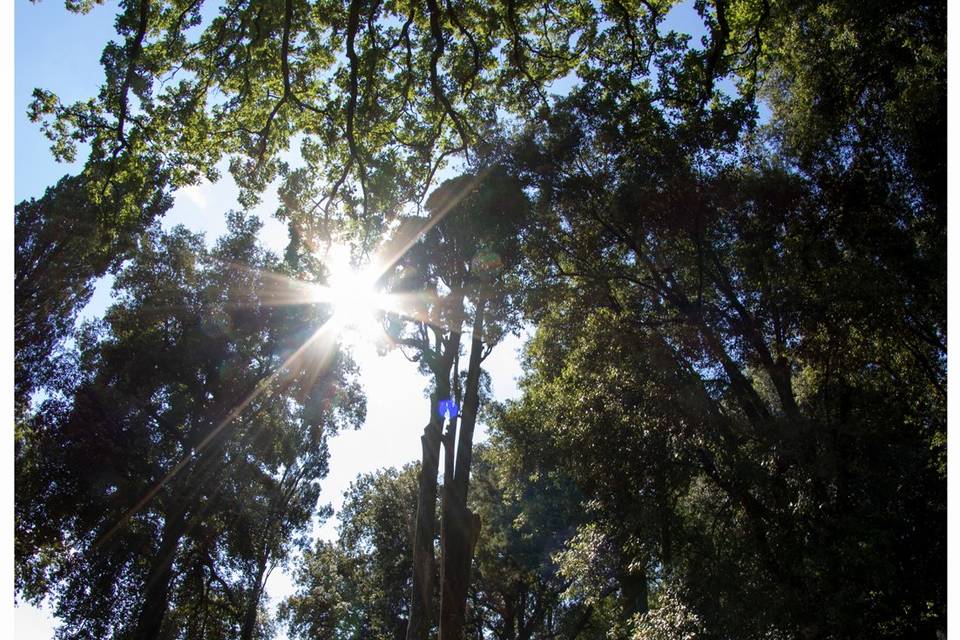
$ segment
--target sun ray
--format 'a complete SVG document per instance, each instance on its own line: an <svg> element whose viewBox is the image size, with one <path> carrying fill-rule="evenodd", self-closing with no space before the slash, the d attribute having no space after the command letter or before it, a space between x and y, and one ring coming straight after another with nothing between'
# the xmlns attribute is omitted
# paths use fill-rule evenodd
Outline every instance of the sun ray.
<svg viewBox="0 0 960 640"><path fill-rule="evenodd" d="M94 543L93 549L103 545L138 512L173 478L179 473L281 375L292 375L291 366L298 364L310 367L304 370L312 384L332 355L334 338L351 330L363 333L378 312L391 312L434 327L436 321L417 309L426 301L435 304L442 299L434 292L387 294L377 290L377 283L423 235L436 225L452 210L483 176L479 174L438 211L432 215L390 256L361 271L350 269L348 264L328 264L330 280L327 285L305 282L274 272L252 269L243 265L224 263L230 268L254 273L269 285L262 289L258 303L270 306L286 306L312 304L331 304L333 313L306 341L272 372L263 378L218 422L195 448L183 456L137 503L121 516L117 523ZM297 363L307 351L321 341L329 341L317 361Z"/></svg>
<svg viewBox="0 0 960 640"><path fill-rule="evenodd" d="M243 397L210 431L199 444L181 458L174 467L131 508L123 514L116 524L93 545L93 550L104 544L139 511L175 476L185 467L225 428L231 423L262 393L277 379L291 368L315 343L328 337L333 328L329 323L325 323L312 334L308 340L289 356L272 372L257 382L252 390ZM323 361L330 358L332 350L324 349Z"/></svg>

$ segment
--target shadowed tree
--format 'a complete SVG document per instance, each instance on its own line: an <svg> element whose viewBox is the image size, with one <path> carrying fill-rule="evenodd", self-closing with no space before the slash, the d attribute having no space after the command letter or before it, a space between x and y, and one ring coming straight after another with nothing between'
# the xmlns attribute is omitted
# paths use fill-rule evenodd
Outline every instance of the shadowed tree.
<svg viewBox="0 0 960 640"><path fill-rule="evenodd" d="M359 476L345 492L336 542L320 541L305 553L294 574L297 591L281 604L281 617L287 621L292 636L296 638L355 638L366 637L402 640L407 633L412 575L410 559L413 548L414 521L410 509L418 494L418 469L411 464L401 470L389 469Z"/></svg>
<svg viewBox="0 0 960 640"><path fill-rule="evenodd" d="M43 386L53 374L54 354L65 338L71 335L77 314L91 298L95 278L117 269L135 248L138 238L154 220L163 215L173 203L156 183L163 181L161 175L144 184L133 178L115 187L109 197L97 199L90 191L89 179L82 175L64 177L40 198L22 202L15 206L15 395L18 415L26 410L32 393Z"/></svg>
<svg viewBox="0 0 960 640"><path fill-rule="evenodd" d="M319 493L315 482L326 474L326 437L341 427L363 421L363 402L348 362L336 353L318 349L298 358L289 357L323 317L305 306L276 307L263 303L275 281L265 270L283 267L254 243L259 223L233 214L230 233L208 254L199 238L179 228L166 235L153 231L142 243L142 251L117 277L115 288L120 297L99 323L88 325L78 341L75 367L32 419L18 455L17 543L19 590L32 601L49 593L63 622L59 637L157 637L193 629L199 634L253 637L253 622L268 568L285 557L296 543L292 536L309 523ZM210 620L198 625L196 615Z"/></svg>
<svg viewBox="0 0 960 640"><path fill-rule="evenodd" d="M534 457L524 456L513 442L503 436L501 426L509 415L497 410L488 420L492 438L477 447L469 506L483 519L484 527L478 541L474 574L470 584L466 628L467 637L494 637L500 640L526 640L551 637L576 637L590 615L588 607L567 597L570 581L562 576L555 558L583 518L580 495L570 479L552 470L541 474Z"/></svg>
<svg viewBox="0 0 960 640"><path fill-rule="evenodd" d="M904 146L884 133L889 123L879 120L858 125L846 148L827 141L814 164L768 137L763 148L730 144L727 132L697 128L655 108L642 88L588 82L557 105L544 127L530 127L515 156L536 185L536 224L526 248L544 286L529 311L540 327L525 400L538 412L541 428L568 448L567 467L601 508L602 536L628 552L626 576L638 570L646 591L658 572L676 571L680 589L712 632L744 637L778 631L815 637L935 632L942 624L943 479L945 348L942 202L928 176L894 160L919 141ZM832 127L852 127L841 110ZM780 119L770 124L774 132L795 124ZM717 602L746 602L745 610ZM824 141L811 136L811 149Z"/></svg>
<svg viewBox="0 0 960 640"><path fill-rule="evenodd" d="M90 278L122 263L135 235L164 210L163 190L191 184L227 158L248 205L280 177L281 216L292 228L289 268L298 277L311 267L305 238L348 236L366 252L390 229L397 235L385 282L407 305L386 310L388 332L433 379L430 424L425 430L407 639L426 640L431 631L438 462L443 450L441 640L472 634L607 637L831 638L931 636L945 629L946 257L946 4L890 1L870 12L851 1L698 0L691 5L707 34L699 42L661 27L673 2L505 2L226 1L217 13L201 0L131 0L120 6L119 36L104 52L105 83L96 99L68 105L39 89L30 116L43 123L58 157L70 158L76 141L92 146L81 189L71 180L17 211L18 586L33 599L52 589L77 637L170 635L174 627L205 636L247 635L265 630L256 605L266 575L309 500L284 501L285 464L272 466L256 435L286 422L268 417L352 403L351 391L279 395L282 407L257 396L224 434L194 448L267 373L312 334L313 320L291 318L278 339L242 309L209 301L245 282L231 270L201 290L213 272L183 257L204 253L185 233L144 247L120 288L131 293L102 323L79 336L76 356L44 361L89 292ZM505 409L503 458L526 457L535 470L516 484L559 500L553 481L574 481L583 508L561 544L524 523L548 521L497 481L470 492L473 428L482 399L481 360L514 318L518 291L537 335L527 354L523 399ZM311 634L374 633L349 612L375 611L352 555L328 543L310 555L309 582L327 598L312 612L306 593L297 614ZM495 170L446 182L427 201L427 218L406 214L423 203L436 171L450 157L479 167L503 137L513 146ZM497 567L499 557L528 558L534 540L552 559ZM501 197L533 210L521 235ZM27 400L39 385L54 391L36 416L28 416ZM155 485L161 488L112 535L112 524ZM291 387L313 389L309 369L292 373ZM296 167L280 157L294 138L301 146ZM376 633L396 633L399 616L392 610ZM547 95L564 76L574 82L564 98ZM467 364L461 368L461 331L472 333ZM772 108L766 122L757 121L758 95ZM470 588L475 542L483 564ZM204 324L197 306L229 321ZM78 231L78 239L53 237L58 226ZM518 280L513 242L528 271ZM463 603L498 605L481 616ZM159 606L141 608L138 592ZM45 261L52 249L70 260ZM304 436L315 452L323 438Z"/></svg>
<svg viewBox="0 0 960 640"><path fill-rule="evenodd" d="M414 352L412 356L433 378L435 387L431 402L431 421L423 437L423 456L414 557L414 590L410 629L411 637L424 638L429 626L426 608L432 599L433 514L441 442L444 454L444 479L441 514L442 544L440 633L444 638L462 635L471 559L480 523L466 506L474 430L480 405L480 364L502 335L516 323L513 298L517 275L518 239L529 205L518 181L497 166L475 175L467 175L445 182L427 199L428 219L405 218L396 234L382 251L387 260L394 259L391 291L399 297L396 311L386 316L388 334L393 342ZM470 355L463 380L460 373L460 338L465 318L472 314ZM445 421L448 429L440 433Z"/></svg>
<svg viewBox="0 0 960 640"><path fill-rule="evenodd" d="M583 607L563 602L562 594L566 585L550 555L562 549L564 538L575 530L570 523L579 505L571 483L556 478L533 480L516 468L508 450L480 445L475 460L475 491L471 493L471 509L484 516L486 525L480 535L478 569L471 585L465 627L467 637L491 637L516 640L545 637L568 630L583 617ZM293 638L404 638L407 631L408 592L413 576L410 559L414 530L406 506L418 496L418 469L410 465L401 470L387 469L359 476L345 494L336 542L319 541L314 549L306 553L295 574L296 592L281 605L282 616L287 620ZM553 499L550 509L539 501L547 496ZM523 516L523 525L515 523Z"/></svg>

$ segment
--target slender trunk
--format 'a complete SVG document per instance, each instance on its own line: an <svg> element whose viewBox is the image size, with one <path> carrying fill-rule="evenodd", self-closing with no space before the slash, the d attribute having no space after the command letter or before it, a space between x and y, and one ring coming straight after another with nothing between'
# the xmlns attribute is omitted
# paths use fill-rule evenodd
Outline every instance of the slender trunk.
<svg viewBox="0 0 960 640"><path fill-rule="evenodd" d="M479 404L479 388L480 366L483 348L482 339L484 303L478 304L474 323L470 356L455 464L445 469L445 485L451 487L444 494L443 516L442 571L441 610L439 636L440 640L461 640L464 636L466 606L472 557L480 529L480 518L470 511L466 503L472 454L472 440ZM453 443L450 437L449 463L453 462Z"/></svg>
<svg viewBox="0 0 960 640"><path fill-rule="evenodd" d="M263 577L266 571L266 567L267 561L265 557L258 562L258 571L245 607L243 623L240 636L242 640L252 640L255 627L259 602L262 594Z"/></svg>
<svg viewBox="0 0 960 640"><path fill-rule="evenodd" d="M477 536L480 528L479 517L458 501L450 501L453 503L443 512L446 517L443 553L443 576L441 596L441 607L439 640L462 640L466 618L466 604L470 575L470 567Z"/></svg>
<svg viewBox="0 0 960 640"><path fill-rule="evenodd" d="M648 595L648 587L646 570L627 567L622 572L619 579L620 585L624 619L628 620L637 614L644 614L649 610Z"/></svg>
<svg viewBox="0 0 960 640"><path fill-rule="evenodd" d="M144 599L133 638L137 640L156 640L159 636L162 624L169 606L169 593L173 575L173 563L177 548L187 529L188 520L185 507L181 507L165 524L160 543L144 588Z"/></svg>
<svg viewBox="0 0 960 640"><path fill-rule="evenodd" d="M464 399L464 405L461 418L459 441L457 447L456 463L454 474L454 494L459 502L465 505L469 484L470 470L472 462L472 446L474 430L479 407L479 388L480 368L483 348L482 337L485 303L481 302L478 306L474 323Z"/></svg>
<svg viewBox="0 0 960 640"><path fill-rule="evenodd" d="M431 418L421 437L422 449L422 462L421 467L413 553L413 582L410 613L406 636L406 640L426 640L430 629L430 610L433 594L435 514L442 423L438 413L438 399L435 395L431 400Z"/></svg>
<svg viewBox="0 0 960 640"><path fill-rule="evenodd" d="M441 497L441 527L440 544L442 556L440 573L441 595L440 635L442 639L446 625L444 603L451 597L449 593L453 582L457 579L450 571L448 559L449 551L457 543L457 532L452 529L456 520L453 511L456 505L453 494L453 478L455 437L456 433L453 420L451 420L447 430L443 437L444 465L444 473Z"/></svg>
<svg viewBox="0 0 960 640"><path fill-rule="evenodd" d="M144 588L143 604L133 636L134 640L156 640L159 636L163 622L169 607L170 588L173 577L173 563L180 542L193 526L192 522L200 521L216 502L223 487L221 483L211 480L221 467L215 463L214 455L222 441L223 435L210 440L211 446L205 450L187 477L180 476L180 485L174 485L173 493L180 496L164 526L159 547L153 559L153 563ZM206 503L199 503L199 495L203 487L213 487L213 491Z"/></svg>
<svg viewBox="0 0 960 640"><path fill-rule="evenodd" d="M242 640L250 640L252 639L256 621L258 606L260 598L260 591L259 587L255 587L246 605L241 633Z"/></svg>
<svg viewBox="0 0 960 640"><path fill-rule="evenodd" d="M504 597L505 605L507 610L504 617L505 640L515 640L516 636L516 615L512 600L510 597Z"/></svg>

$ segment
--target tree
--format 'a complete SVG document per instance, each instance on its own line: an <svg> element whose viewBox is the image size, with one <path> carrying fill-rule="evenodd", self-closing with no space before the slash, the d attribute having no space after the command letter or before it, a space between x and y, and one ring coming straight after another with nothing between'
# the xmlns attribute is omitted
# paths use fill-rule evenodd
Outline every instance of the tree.
<svg viewBox="0 0 960 640"><path fill-rule="evenodd" d="M412 581L412 557L415 519L410 507L416 503L418 491L418 469L412 464L400 470L388 469L358 476L345 493L337 539L333 542L320 541L305 554L294 575L298 591L281 605L281 617L287 620L292 636L300 638L351 638L368 637L402 639L406 636L410 604L408 597Z"/></svg>
<svg viewBox="0 0 960 640"><path fill-rule="evenodd" d="M407 298L402 315L395 312L385 315L386 333L392 343L415 351L408 358L420 364L421 371L431 376L434 387L430 396L429 421L421 437L422 455L412 557L413 573L411 592L411 607L407 633L407 638L426 638L430 628L436 568L434 546L436 520L437 480L444 421L456 419L450 405L456 392L455 407L459 406L460 390L459 362L461 333L464 319L464 293L462 288L450 289L449 296L441 296L440 283L442 279L430 254L422 248L421 233L429 227L429 222L408 220L382 251L388 261L396 261L396 271L391 289L394 295Z"/></svg>
<svg viewBox="0 0 960 640"><path fill-rule="evenodd" d="M345 638L367 637L402 638L407 634L408 592L414 573L409 560L413 545L415 519L409 508L418 494L418 469L412 465L399 470L387 469L359 476L346 492L336 542L321 541L305 555L294 577L298 590L280 607L294 637ZM499 462L508 450L480 445L475 460L475 491L471 493L470 509L484 516L485 526L480 535L477 572L471 586L465 625L467 637L530 638L561 632L582 616L582 608L561 602L564 585L551 558L551 547L557 551L570 528L571 511L579 506L571 484L550 479L537 482L512 472ZM548 495L572 510L548 510L540 501ZM518 528L514 521L525 516L524 524Z"/></svg>
<svg viewBox="0 0 960 640"><path fill-rule="evenodd" d="M326 474L326 437L340 428L363 420L363 402L348 361L338 354L311 353L327 362L319 369L305 357L291 358L304 331L321 318L305 307L276 307L263 303L275 281L267 271L281 266L255 244L258 221L231 215L231 233L207 254L200 239L179 228L166 235L153 229L134 260L119 273L115 286L120 298L100 323L89 325L79 340L75 367L62 382L63 393L49 398L29 423L30 429L18 453L18 589L31 600L52 594L63 625L60 637L152 637L175 633L251 637L268 567L283 559L297 542L291 536L309 524L319 491L316 482Z"/></svg>
<svg viewBox="0 0 960 640"><path fill-rule="evenodd" d="M471 561L480 525L467 506L474 429L480 405L481 362L515 320L514 283L519 256L517 241L529 206L518 181L496 166L474 175L467 175L445 182L427 200L429 219L405 219L399 231L381 252L396 271L393 290L399 298L398 308L386 316L389 339L401 347L416 350L411 358L420 361L433 376L435 388L431 404L431 421L423 437L423 457L414 561L414 591L410 630L411 637L424 637L430 625L425 608L431 599L433 512L441 441L444 449L444 479L441 514L442 548L440 636L456 637L462 634ZM472 314L470 355L464 381L459 375L460 339L466 315ZM447 432L440 434L446 414Z"/></svg>
<svg viewBox="0 0 960 640"><path fill-rule="evenodd" d="M946 379L945 4L890 2L872 13L847 0L796 3L717 0L692 3L707 32L699 43L660 28L672 2L434 3L227 2L218 16L205 19L201 2L130 1L123 6L117 29L126 41L105 50L106 83L97 99L68 106L39 90L32 111L65 158L76 140L92 143L84 192L106 198L129 176L162 175L161 190L189 184L227 156L247 204L279 176L282 218L292 225L291 265L312 236L350 236L365 253L399 222L385 280L409 305L386 314L389 331L435 379L430 424L425 432L408 637L427 638L433 596L436 478L443 444L441 638L472 632L590 635L844 638L931 635L944 628ZM498 507L469 502L473 424L481 402L481 359L519 300L538 333L528 356L523 399L504 410L508 452L524 451L555 480L575 482L583 512L542 580L530 568L499 574L487 564L470 591L471 564L481 510L508 540L524 523L504 523L519 507L502 491ZM309 575L330 603L299 619L316 634L338 628L359 591L325 570L346 571L355 565L338 547L318 546ZM22 537L28 584L42 585L50 557L69 557L64 541L42 528ZM193 545L198 556L251 559L242 589L253 603L264 556L224 544ZM37 492L46 490L34 445L28 429L18 441L18 467ZM443 184L427 202L428 218L417 215L439 165L460 158L475 174ZM49 371L82 390L99 381L95 347L83 347L91 363ZM33 428L72 423L77 404L56 396ZM155 520L139 523L156 548L165 522L179 523L161 495ZM479 240L508 243L494 251L508 268L493 282ZM501 196L532 212L522 226L486 213L502 213ZM211 592L217 607L237 596L239 582L224 578ZM473 619L466 598L503 603L499 613ZM472 323L470 362L461 382L459 334ZM88 573L103 585L145 583L144 575L117 581L118 571ZM462 412L444 432L439 403L448 399ZM281 154L296 136L303 162L286 164ZM565 96L549 96L551 83L565 77L575 81ZM153 590L161 592L170 568L158 562ZM761 97L773 108L766 123L757 117ZM104 370L134 375L116 358ZM525 477L547 496L555 488ZM158 405L146 385L140 401Z"/></svg>
<svg viewBox="0 0 960 640"><path fill-rule="evenodd" d="M933 289L943 292L941 203L925 201L903 183L887 181L883 162L873 162L869 142L854 144L852 161L831 173L802 171L782 147L783 157L723 146L725 141L687 135L689 122L677 123L644 103L641 90L587 83L556 108L546 129L530 127L515 156L536 177L538 214L527 252L551 290L530 308L540 327L527 400L539 409L544 430L565 441L584 492L600 501L618 545L638 545L628 558L631 567L679 566L708 629L740 636L779 631L829 637L925 629L931 633L943 620L937 557L943 545L943 380L942 305ZM907 552L885 541L907 537L932 554ZM909 485L918 492L904 502L875 498ZM627 452L624 470L607 474L613 449ZM617 542L616 534L635 517L645 526ZM738 612L721 593L739 592L732 600L751 603L750 612ZM677 534L692 546L677 558ZM856 588L843 587L843 576L855 576ZM723 527L723 539L701 533ZM662 533L647 528L659 521L667 526ZM732 544L731 530L744 537ZM865 558L856 548L875 550ZM911 537L923 529L925 541Z"/></svg>
<svg viewBox="0 0 960 640"><path fill-rule="evenodd" d="M133 250L138 238L153 221L163 215L173 202L152 184L131 179L117 186L109 198L93 199L87 178L81 175L64 177L38 200L23 201L15 207L15 391L18 414L25 413L32 393L40 388L53 373L51 356L66 337L71 335L77 314L90 299L96 278L116 269Z"/></svg>
<svg viewBox="0 0 960 640"><path fill-rule="evenodd" d="M470 497L470 507L485 523L477 545L476 566L469 594L466 628L470 637L494 637L500 640L523 640L552 637L577 637L590 615L589 608L567 596L571 582L562 576L557 558L566 540L573 535L582 519L581 496L569 477L539 465L540 458L524 455L519 444L509 438L505 421L515 417L498 410L487 414L492 438L479 446L474 464L474 488Z"/></svg>
<svg viewBox="0 0 960 640"><path fill-rule="evenodd" d="M105 181L134 165L146 154L167 155L172 187L189 184L201 175L216 176L214 165L226 154L231 156L231 170L250 202L277 175L285 176L291 194L304 201L318 197L327 214L360 208L363 226L377 232L375 218L393 214L398 203L421 201L438 166L449 156L462 153L484 139L503 95L519 107L537 99L543 85L566 74L576 61L576 34L590 32L580 19L597 20L587 3L566 3L560 12L532 3L446 5L431 1L424 6L395 3L286 1L264 5L235 0L215 11L205 2L138 0L123 4L116 26L122 41L107 44L102 58L107 78L96 99L65 105L52 92L37 89L30 116L43 124L58 157L72 157L77 140L91 144L91 162L101 168ZM295 136L302 136L301 153L306 165L293 171L279 156ZM501 45L515 64L498 66L495 50ZM90 11L92 1L68 4L72 10ZM293 213L310 218L316 211L312 209ZM537 47L544 55L530 56L530 47Z"/></svg>

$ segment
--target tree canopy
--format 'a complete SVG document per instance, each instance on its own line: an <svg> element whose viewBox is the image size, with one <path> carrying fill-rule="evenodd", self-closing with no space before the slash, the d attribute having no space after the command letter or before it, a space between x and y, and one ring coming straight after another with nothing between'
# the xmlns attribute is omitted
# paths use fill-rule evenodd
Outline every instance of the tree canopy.
<svg viewBox="0 0 960 640"><path fill-rule="evenodd" d="M69 105L37 88L29 116L43 128L61 160L90 145L83 169L16 207L16 547L18 595L55 604L63 638L270 637L284 624L294 637L432 638L817 639L939 637L946 634L946 3L748 0L381 1L377 0L124 0L102 59L106 79L98 95ZM331 271L320 247L350 244L355 263L373 263L380 330L430 377L430 410L421 463L361 475L346 493L335 540L315 540L308 532L327 465L327 439L365 420L358 370L329 333L337 301L323 297ZM262 250L250 212L228 212L229 233L212 248L184 228L159 229L176 191L227 165L246 209L277 192L276 215L291 231L283 258ZM505 333L528 329L517 399L492 399L484 360ZM116 300L100 319L74 326L98 276L115 273ZM266 578L290 558L296 587L275 618L263 603ZM683 12L703 30L697 39L670 26ZM100 10L92 0L69 1L71 11ZM490 435L473 445L478 419ZM420 425L425 412L393 419Z"/></svg>

